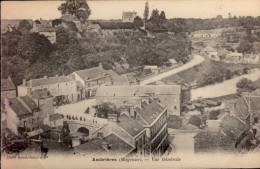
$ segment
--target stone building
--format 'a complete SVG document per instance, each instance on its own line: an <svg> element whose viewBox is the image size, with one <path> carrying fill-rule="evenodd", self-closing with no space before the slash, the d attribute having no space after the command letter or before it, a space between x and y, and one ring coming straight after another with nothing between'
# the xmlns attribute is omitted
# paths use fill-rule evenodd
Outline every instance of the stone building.
<svg viewBox="0 0 260 169"><path fill-rule="evenodd" d="M33 23L33 28L29 31L33 33L34 32L44 35L52 44L56 42L56 32L54 28L52 26L51 22L48 22L50 21L39 19L41 20L38 20L34 22Z"/></svg>
<svg viewBox="0 0 260 169"><path fill-rule="evenodd" d="M122 15L122 22L133 22L135 17L137 16L137 14L134 10L133 12L123 12Z"/></svg>
<svg viewBox="0 0 260 169"><path fill-rule="evenodd" d="M29 95L27 96L32 96L34 91L41 89L41 90L45 90L49 91L50 95L52 95L54 97L61 97L61 96L65 97L66 100L71 101L76 101L77 99L77 86L76 81L66 76L60 76L50 77L44 76L44 78L34 79L27 81L24 79L22 85L18 86L18 96L24 96Z"/></svg>
<svg viewBox="0 0 260 169"><path fill-rule="evenodd" d="M162 105L167 106L169 116L170 115L175 115L180 116L181 92L181 86L179 85L132 85L128 86L124 85L126 86L102 86L97 89L96 99L101 103L104 102L109 102L113 103L119 107L122 106L130 106L137 105L141 106L141 102L144 101L148 101L149 98L153 98L159 100L159 101Z"/></svg>
<svg viewBox="0 0 260 169"><path fill-rule="evenodd" d="M158 101L151 99L148 101L143 101L141 107L137 106L130 111L121 112L121 115L118 117L112 114L108 115L108 119L109 123L103 127L102 127L93 133L92 134L91 138L95 139L100 138L105 138L111 134L115 134L116 135L130 145L131 145L134 150L130 152L133 156L141 158L157 158L163 155L169 144L168 143L167 138L168 134L167 129L167 108L161 105Z"/></svg>

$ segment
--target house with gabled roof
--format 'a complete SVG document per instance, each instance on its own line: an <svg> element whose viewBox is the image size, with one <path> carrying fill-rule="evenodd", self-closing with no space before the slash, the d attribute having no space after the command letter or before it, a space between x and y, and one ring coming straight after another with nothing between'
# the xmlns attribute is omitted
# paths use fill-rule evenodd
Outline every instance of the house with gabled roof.
<svg viewBox="0 0 260 169"><path fill-rule="evenodd" d="M34 32L44 35L52 44L56 42L56 30L52 27L52 23L46 20L39 19L41 20L35 20L37 21L33 22L33 26L31 30L29 31L32 33Z"/></svg>
<svg viewBox="0 0 260 169"><path fill-rule="evenodd" d="M117 117L117 115L109 114L108 119L109 123L96 131L92 133L92 138L105 138L111 134L114 134L123 140L135 149L131 152L136 156L142 158L157 158L163 155L168 146L167 135L168 137L167 126L167 108L159 103L158 101L151 99L148 101L143 101L140 107L138 106L134 107L131 111L125 112L121 112L121 115Z"/></svg>
<svg viewBox="0 0 260 169"><path fill-rule="evenodd" d="M1 79L1 100L5 98L15 98L16 96L16 88L11 78L11 77L6 78L8 79Z"/></svg>
<svg viewBox="0 0 260 169"><path fill-rule="evenodd" d="M3 112L6 117L5 119L6 121L6 127L13 131L14 133L18 135L18 128L21 128L26 131L30 131L33 130L38 127L37 118L37 116L33 117L41 110L39 108L34 101L30 97L26 96L22 97L12 98L6 99L4 100L4 104L3 108L4 112Z"/></svg>
<svg viewBox="0 0 260 169"><path fill-rule="evenodd" d="M57 76L51 77L45 76L42 78L36 79L32 79L28 81L27 82L25 78L23 81L23 85L18 86L18 96L33 96L35 91L41 90L45 90L47 93L47 95L51 95L54 97L61 97L61 96L65 98L65 100L72 101L76 101L77 99L77 86L76 81L66 76Z"/></svg>

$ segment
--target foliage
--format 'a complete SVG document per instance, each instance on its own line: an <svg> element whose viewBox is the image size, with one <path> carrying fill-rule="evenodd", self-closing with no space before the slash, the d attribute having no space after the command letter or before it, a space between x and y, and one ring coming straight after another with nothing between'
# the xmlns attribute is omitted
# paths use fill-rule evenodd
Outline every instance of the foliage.
<svg viewBox="0 0 260 169"><path fill-rule="evenodd" d="M63 15L67 13L72 14L70 15L75 15L78 19L83 20L87 20L89 16L91 13L91 11L88 5L85 0L66 0L66 2L61 4L62 5L58 7L58 10L62 12L60 13Z"/></svg>
<svg viewBox="0 0 260 169"><path fill-rule="evenodd" d="M220 110L211 110L213 111L209 112L209 120L218 120L218 115L220 114Z"/></svg>
<svg viewBox="0 0 260 169"><path fill-rule="evenodd" d="M144 20L147 21L149 16L149 7L148 0L145 4L145 8L143 16L144 16Z"/></svg>
<svg viewBox="0 0 260 169"><path fill-rule="evenodd" d="M178 116L174 115L170 115L168 118L168 119L167 123L169 128L178 129L182 126L182 119Z"/></svg>
<svg viewBox="0 0 260 169"><path fill-rule="evenodd" d="M189 120L189 124L191 124L200 127L198 126L202 125L202 121L201 120L200 115L192 115Z"/></svg>
<svg viewBox="0 0 260 169"><path fill-rule="evenodd" d="M159 19L164 20L166 20L165 12L163 11L161 11L159 18Z"/></svg>
<svg viewBox="0 0 260 169"><path fill-rule="evenodd" d="M53 48L53 47L49 40L43 35L41 35L37 33L31 33L33 34L28 34L23 37L19 42L18 47L18 55L22 58L31 62L29 63L34 63L38 60L39 61L44 61L48 59L51 52L52 52Z"/></svg>
<svg viewBox="0 0 260 169"><path fill-rule="evenodd" d="M255 90L255 88L252 81L245 78L241 79L236 85L236 87L239 89L245 89L249 91L251 91Z"/></svg>
<svg viewBox="0 0 260 169"><path fill-rule="evenodd" d="M248 53L252 53L253 51L253 44L249 42L245 37L240 43L238 47L237 46L237 51L241 53L245 53L243 54Z"/></svg>
<svg viewBox="0 0 260 169"><path fill-rule="evenodd" d="M24 35L29 33L29 32L32 28L32 26L28 20L21 20L19 23L18 30L20 30L20 32Z"/></svg>
<svg viewBox="0 0 260 169"><path fill-rule="evenodd" d="M139 28L143 26L144 25L142 19L138 16L136 17L135 18L133 22L135 28Z"/></svg>
<svg viewBox="0 0 260 169"><path fill-rule="evenodd" d="M118 110L114 104L110 103L104 103L97 105L93 108L95 108L97 112L97 117L104 118L108 119L106 118L108 118L108 114L117 114L118 116L120 115L120 111Z"/></svg>

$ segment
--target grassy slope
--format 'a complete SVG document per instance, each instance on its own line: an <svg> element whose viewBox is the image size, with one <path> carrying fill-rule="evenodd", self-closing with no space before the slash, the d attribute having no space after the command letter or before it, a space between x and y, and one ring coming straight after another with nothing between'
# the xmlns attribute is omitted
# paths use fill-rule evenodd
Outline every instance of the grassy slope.
<svg viewBox="0 0 260 169"><path fill-rule="evenodd" d="M252 69L253 68L260 68L260 65L251 65L235 64L219 62L208 59L206 59L206 61L197 66L195 66L191 68L174 75L166 78L162 80L164 83L175 82L175 83L178 82L178 84L183 84L189 82L193 82L196 80L197 80L199 84L208 74L210 71L219 72L217 71L227 70L227 69L231 71L232 72L239 71L243 71L244 68Z"/></svg>

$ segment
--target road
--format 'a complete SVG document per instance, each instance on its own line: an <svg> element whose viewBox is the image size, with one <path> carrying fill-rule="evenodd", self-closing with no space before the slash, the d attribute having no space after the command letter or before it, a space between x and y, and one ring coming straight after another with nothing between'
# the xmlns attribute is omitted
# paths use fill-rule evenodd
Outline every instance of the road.
<svg viewBox="0 0 260 169"><path fill-rule="evenodd" d="M201 63L205 60L202 56L198 55L194 55L192 59L190 61L183 65L179 67L168 71L157 75L149 78L140 82L141 85L144 85L152 83L167 77L175 74L182 71L190 68Z"/></svg>
<svg viewBox="0 0 260 169"><path fill-rule="evenodd" d="M173 155L182 155L186 154L194 155L194 137L198 132L199 131L188 132L176 131L178 132L169 130L169 134L174 136L174 138L172 142L170 143L173 147L173 149L170 154L170 156Z"/></svg>

